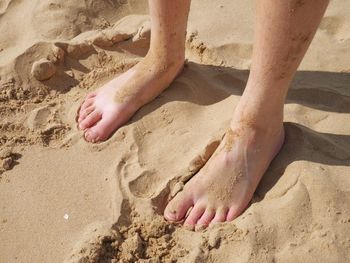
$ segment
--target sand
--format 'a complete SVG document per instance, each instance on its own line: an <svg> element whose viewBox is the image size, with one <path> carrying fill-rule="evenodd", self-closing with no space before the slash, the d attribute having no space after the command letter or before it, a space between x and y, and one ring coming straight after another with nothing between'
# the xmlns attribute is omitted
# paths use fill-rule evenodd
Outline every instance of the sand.
<svg viewBox="0 0 350 263"><path fill-rule="evenodd" d="M2 0L0 6L0 135L0 262L350 262L350 51L350 23L347 18L350 11L350 1L332 0L313 42L292 84L285 107L286 142L262 180L249 207L237 220L195 232L189 231L176 224L168 224L161 216L167 200L181 190L183 186L205 163L218 145L229 125L230 117L244 89L251 61L253 29L253 1L223 0L219 1L193 0L187 33L186 56L188 60L182 73L166 91L144 107L106 142L95 145L86 143L75 123L76 112L85 95L137 63L147 52L150 35L146 1L79 1L57 0L26 1Z"/></svg>

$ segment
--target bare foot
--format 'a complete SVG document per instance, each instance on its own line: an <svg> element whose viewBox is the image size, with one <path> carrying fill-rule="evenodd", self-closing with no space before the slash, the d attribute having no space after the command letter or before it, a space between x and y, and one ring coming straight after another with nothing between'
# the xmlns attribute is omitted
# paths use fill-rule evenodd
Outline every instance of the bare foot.
<svg viewBox="0 0 350 263"><path fill-rule="evenodd" d="M208 226L211 223L230 221L240 215L248 205L259 182L272 160L279 151L284 141L284 133L282 121L274 126L275 128L270 127L266 128L256 125L249 121L242 120L237 122L233 121L223 140L213 155L205 165L189 182L185 184L184 189L171 200L164 211L165 218L170 221L180 221L185 219L184 224L186 228L193 229L195 226L200 228Z"/></svg>
<svg viewBox="0 0 350 263"><path fill-rule="evenodd" d="M85 139L90 142L98 142L103 141L109 138L113 132L128 121L140 107L154 99L157 96L172 82L182 68L184 61L183 59L178 59L171 61L162 61L162 59L150 53L139 63L127 71L109 82L96 91L92 92L87 96L82 104L78 114L78 128L85 131Z"/></svg>

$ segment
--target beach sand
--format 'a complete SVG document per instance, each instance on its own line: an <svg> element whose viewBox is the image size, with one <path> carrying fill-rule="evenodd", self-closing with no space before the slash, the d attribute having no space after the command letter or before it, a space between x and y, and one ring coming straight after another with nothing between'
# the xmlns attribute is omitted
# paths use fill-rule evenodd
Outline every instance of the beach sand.
<svg viewBox="0 0 350 263"><path fill-rule="evenodd" d="M146 54L149 43L150 25L146 1L79 1L57 0L26 1L2 0L0 6L0 135L0 262L255 262L350 262L350 22L347 18L350 12L350 1L332 0L313 42L293 81L285 107L286 142L264 176L250 205L242 215L232 222L216 225L202 231L193 232L182 228L180 224L169 224L161 217L166 203L203 165L222 137L246 84L250 65L253 40L254 2L233 0L192 0L186 47L187 60L184 70L168 89L153 101L139 110L133 118L107 141L96 145L85 142L75 123L76 112L85 95L137 63Z"/></svg>

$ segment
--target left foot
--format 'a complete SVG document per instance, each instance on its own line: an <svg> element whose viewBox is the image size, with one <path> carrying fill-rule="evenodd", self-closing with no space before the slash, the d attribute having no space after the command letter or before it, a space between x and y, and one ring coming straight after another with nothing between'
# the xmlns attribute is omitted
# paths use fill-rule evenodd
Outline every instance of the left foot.
<svg viewBox="0 0 350 263"><path fill-rule="evenodd" d="M135 113L138 109L158 96L174 79L183 67L184 60L180 52L172 57L169 56L165 59L161 59L162 54L159 50L158 53L150 51L145 58L133 67L104 85L96 91L90 93L82 104L79 111L77 120L79 129L84 131L84 136L87 141L95 143L103 141L109 138L113 133L116 130L128 121Z"/></svg>
<svg viewBox="0 0 350 263"><path fill-rule="evenodd" d="M223 140L212 156L201 170L185 185L183 190L172 199L167 206L164 212L165 218L170 221L180 221L185 219L184 224L186 228L205 227L211 223L215 223L233 220L243 212L249 203L257 187L259 182L272 160L279 151L284 141L284 133L282 120L274 125L270 124L266 128L266 119L258 121L261 125L249 118L233 121Z"/></svg>

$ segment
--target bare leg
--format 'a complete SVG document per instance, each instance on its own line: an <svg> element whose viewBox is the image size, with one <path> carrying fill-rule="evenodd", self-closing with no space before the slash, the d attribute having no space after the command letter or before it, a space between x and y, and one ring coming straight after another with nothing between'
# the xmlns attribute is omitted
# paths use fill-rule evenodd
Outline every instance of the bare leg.
<svg viewBox="0 0 350 263"><path fill-rule="evenodd" d="M91 142L97 142L105 140L117 129L130 119L135 112L141 107L152 100L164 90L173 80L182 68L184 62L186 29L190 0L162 1L164 0L150 0L149 2L151 21L151 42L149 52L143 60L128 71L112 80L96 91L88 95L82 105L79 114L78 120L79 128L85 131L85 139Z"/></svg>
<svg viewBox="0 0 350 263"><path fill-rule="evenodd" d="M171 221L177 221L183 219L187 211L193 207L184 224L190 227L197 225L205 226L210 223L214 223L232 220L241 214L248 205L259 182L272 160L279 151L284 140L283 119L283 107L289 85L313 37L328 4L328 0L287 0L283 1L267 0L259 0L257 4L254 51L251 71L247 85L239 103L236 108L231 122L231 126L217 150L206 164L185 186L183 190L171 200L164 212L165 218Z"/></svg>

